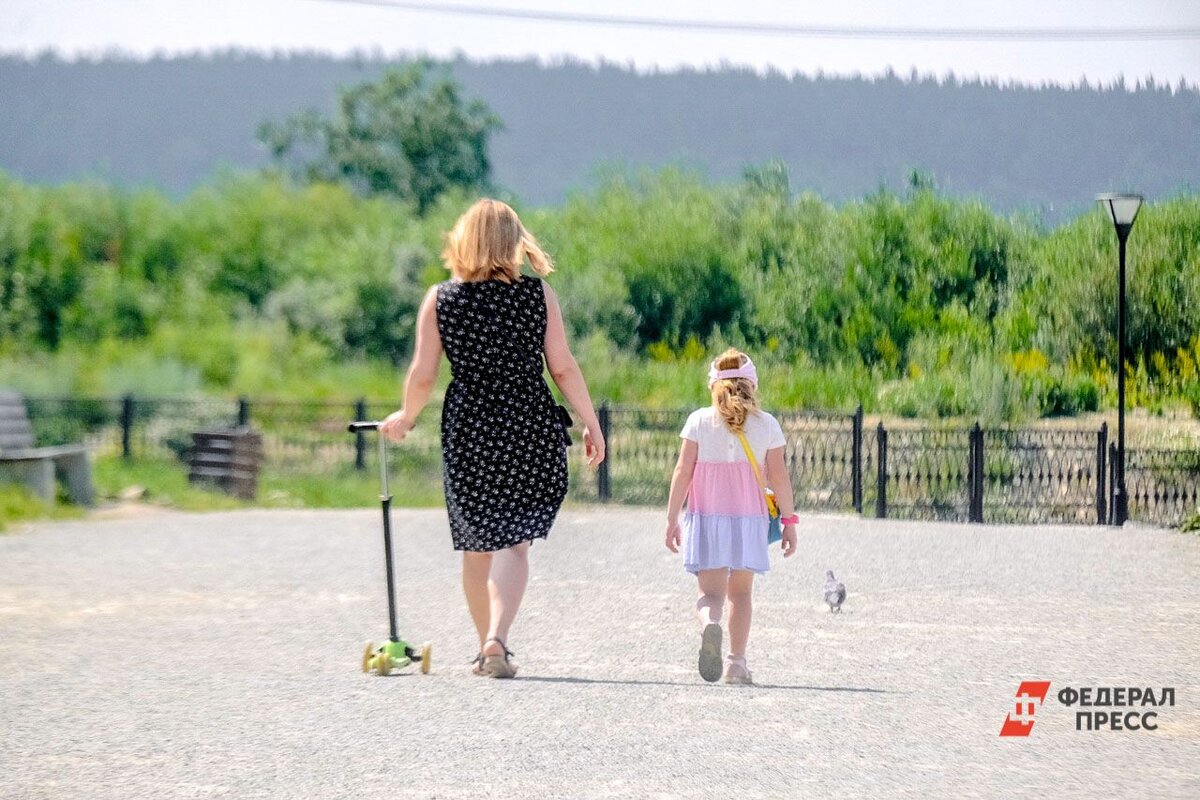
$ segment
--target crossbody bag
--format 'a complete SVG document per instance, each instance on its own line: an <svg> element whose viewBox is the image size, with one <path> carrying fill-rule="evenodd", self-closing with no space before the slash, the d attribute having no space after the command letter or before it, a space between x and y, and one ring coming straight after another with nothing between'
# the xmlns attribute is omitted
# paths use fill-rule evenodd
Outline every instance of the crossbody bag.
<svg viewBox="0 0 1200 800"><path fill-rule="evenodd" d="M782 537L782 529L780 521L780 512L774 492L767 486L747 439L742 431L737 434L755 475L760 489L764 496L769 517L768 530L768 544L780 541Z"/></svg>

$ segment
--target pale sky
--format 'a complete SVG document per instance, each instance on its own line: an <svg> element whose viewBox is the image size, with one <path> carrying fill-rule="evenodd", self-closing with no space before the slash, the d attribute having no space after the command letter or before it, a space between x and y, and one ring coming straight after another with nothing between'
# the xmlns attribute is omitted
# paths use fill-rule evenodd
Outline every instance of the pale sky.
<svg viewBox="0 0 1200 800"><path fill-rule="evenodd" d="M1200 39L1138 41L920 41L638 29L591 24L490 19L373 6L334 0L0 0L0 52L32 54L52 47L67 56L96 55L115 49L140 56L232 47L269 51L301 49L343 54L377 49L386 55L464 56L475 59L535 56L548 62L567 56L587 61L604 60L645 69L734 64L789 72L874 75L890 67L899 73L993 77L1004 81L1073 83L1085 76L1091 83L1108 83L1121 74L1131 83L1150 74L1161 83L1200 84ZM657 2L580 0L570 3L542 0L458 0L475 6L746 23L942 28L1145 28L1200 29L1200 3L1187 0L942 0L803 2L668 0Z"/></svg>

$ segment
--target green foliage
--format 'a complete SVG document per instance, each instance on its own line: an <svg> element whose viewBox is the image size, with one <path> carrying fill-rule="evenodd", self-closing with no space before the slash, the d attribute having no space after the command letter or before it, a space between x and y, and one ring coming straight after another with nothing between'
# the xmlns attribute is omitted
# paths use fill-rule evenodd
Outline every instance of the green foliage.
<svg viewBox="0 0 1200 800"><path fill-rule="evenodd" d="M1088 376L1066 376L1051 381L1045 387L1040 397L1040 409L1042 416L1048 417L1061 416L1070 416L1098 410L1099 404L1099 393L1095 384Z"/></svg>
<svg viewBox="0 0 1200 800"><path fill-rule="evenodd" d="M1193 416L1200 420L1200 382L1193 382L1187 386L1185 393L1185 397L1191 409Z"/></svg>
<svg viewBox="0 0 1200 800"><path fill-rule="evenodd" d="M1101 213L1084 215L1041 239L1026 279L1016 289L1013 307L1044 321L1024 346L1035 346L1057 360L1116 352L1115 308L1118 286L1118 258L1116 237L1111 224ZM1191 196L1145 206L1129 239L1127 264L1128 332L1133 360L1150 360L1156 352L1168 356L1192 345L1198 330L1196 313L1200 300L1200 197Z"/></svg>
<svg viewBox="0 0 1200 800"><path fill-rule="evenodd" d="M428 254L419 247L409 246L398 251L394 259L395 265L390 275L368 278L358 286L345 321L344 345L348 352L358 356L384 356L393 364L399 367L408 356L415 340L416 313L423 298L421 274L429 259Z"/></svg>
<svg viewBox="0 0 1200 800"><path fill-rule="evenodd" d="M0 383L34 394L187 395L214 391L345 396L347 381L377 396L395 394L394 368L411 348L414 316L435 260L423 243L428 238L407 206L391 200L358 199L345 188L321 184L297 188L269 178L246 176L223 179L176 205L153 193L125 193L109 187L67 185L54 189L27 187L0 174L0 215Z"/></svg>
<svg viewBox="0 0 1200 800"><path fill-rule="evenodd" d="M707 402L704 377L711 354L730 345L746 348L760 365L767 407L854 408L911 416L1013 420L1091 412L1115 404L1115 236L1097 211L1050 232L993 214L981 204L940 197L920 179L904 197L881 191L840 207L789 190L786 170L771 163L728 185L714 185L682 169L611 175L560 207L522 211L525 221L557 260L551 280L595 397L675 407ZM0 178L0 384L35 394L235 394L335 399L394 396L413 343L415 314L426 288L446 275L437 258L442 235L472 197L456 191L444 195L420 216L411 205L389 197L362 198L338 184L294 186L268 176L228 176L174 205L154 193L127 193L96 185L37 188ZM1200 198L1184 197L1144 208L1130 243L1130 402L1159 411L1189 404L1200 414Z"/></svg>
<svg viewBox="0 0 1200 800"><path fill-rule="evenodd" d="M487 140L491 132L500 127L499 120L479 101L467 102L461 97L462 89L445 68L435 68L430 61L422 61L384 71L376 81L361 83L342 92L333 118L324 118L314 110L297 114L280 123L264 123L258 133L276 161L306 181L343 182L365 195L388 195L414 204L422 214L451 186L473 189L486 185L489 171Z"/></svg>
<svg viewBox="0 0 1200 800"><path fill-rule="evenodd" d="M692 176L673 169L657 174L643 173L630 179L620 175L609 179L597 196L573 198L560 215L550 215L542 237L562 264L587 264L598 276L593 280L581 269L579 279L564 280L561 294L567 298L574 294L576 280L586 285L578 287L579 293L595 290L602 281L609 286L601 298L587 298L588 307L566 306L573 330L581 336L611 324L621 344L643 349L657 341L676 347L695 337L705 341L717 330L735 329L745 302L736 264L726 244L725 234L732 228L727 209L721 207L720 198ZM594 321L581 316L581 312L594 314Z"/></svg>

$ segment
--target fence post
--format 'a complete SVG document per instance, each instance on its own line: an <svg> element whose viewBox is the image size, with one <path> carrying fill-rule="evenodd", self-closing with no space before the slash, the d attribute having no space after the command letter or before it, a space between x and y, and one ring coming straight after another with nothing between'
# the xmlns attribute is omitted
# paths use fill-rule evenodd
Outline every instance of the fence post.
<svg viewBox="0 0 1200 800"><path fill-rule="evenodd" d="M237 421L237 427L248 427L250 418L250 401L243 396L238 398Z"/></svg>
<svg viewBox="0 0 1200 800"><path fill-rule="evenodd" d="M1107 440L1107 423L1102 421L1097 438L1096 489L1096 499L1097 525L1104 525L1107 521L1106 501L1107 467L1106 462Z"/></svg>
<svg viewBox="0 0 1200 800"><path fill-rule="evenodd" d="M984 516L985 482L986 475L985 464L985 433L982 428L978 428L977 439L977 468L976 477L977 491L976 495L977 501L977 521L981 523L985 522Z"/></svg>
<svg viewBox="0 0 1200 800"><path fill-rule="evenodd" d="M125 394L122 399L122 403L120 420L121 428L122 456L124 460L130 460L132 456L131 439L135 413L135 400L133 394Z"/></svg>
<svg viewBox="0 0 1200 800"><path fill-rule="evenodd" d="M607 402L603 402L598 409L598 419L600 427L600 432L605 442L606 450L606 457L597 468L597 487L598 497L601 502L608 502L611 498L610 465L612 454L610 437L611 423L610 409Z"/></svg>
<svg viewBox="0 0 1200 800"><path fill-rule="evenodd" d="M861 515L863 510L863 464L862 453L863 431L863 406L859 404L852 418L853 427L852 432L852 500L855 511Z"/></svg>
<svg viewBox="0 0 1200 800"><path fill-rule="evenodd" d="M887 518L887 444L888 434L882 422L877 426L877 479L876 518Z"/></svg>
<svg viewBox="0 0 1200 800"><path fill-rule="evenodd" d="M364 433L361 431L356 431L355 436L355 470L362 471L366 469L366 442ZM365 398L361 398L356 401L354 408L354 420L359 421L365 421L367 418L367 404Z"/></svg>
<svg viewBox="0 0 1200 800"><path fill-rule="evenodd" d="M1116 471L1117 467L1117 448L1115 442L1109 442L1107 459L1108 469L1108 504L1109 514L1107 515L1109 524L1117 525L1116 504L1116 498L1115 494L1117 481Z"/></svg>
<svg viewBox="0 0 1200 800"><path fill-rule="evenodd" d="M969 500L968 516L971 523L983 523L983 467L984 463L983 450L983 432L980 425L977 421L971 429L969 440L968 478Z"/></svg>

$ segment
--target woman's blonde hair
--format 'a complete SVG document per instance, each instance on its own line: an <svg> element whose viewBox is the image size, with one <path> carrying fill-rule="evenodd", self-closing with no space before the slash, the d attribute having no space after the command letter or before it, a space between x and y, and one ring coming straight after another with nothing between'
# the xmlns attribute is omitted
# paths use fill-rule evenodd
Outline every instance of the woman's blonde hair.
<svg viewBox="0 0 1200 800"><path fill-rule="evenodd" d="M446 238L446 246L442 253L444 264L461 281L481 281L497 279L507 283L519 277L522 265L527 258L535 273L543 277L554 271L551 259L541 248L536 240L525 228L513 209L501 201L485 198L476 202L458 219Z"/></svg>
<svg viewBox="0 0 1200 800"><path fill-rule="evenodd" d="M759 410L759 403L755 386L749 379L740 377L715 380L710 389L714 408L733 432L743 432L748 413ZM717 370L737 369L750 361L749 356L731 347L716 358L714 363Z"/></svg>

